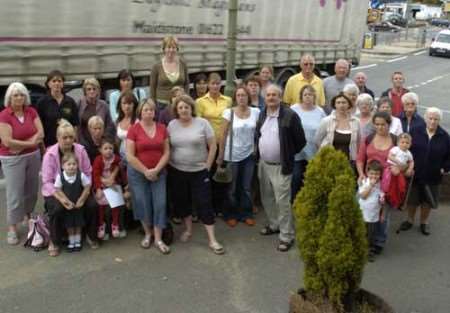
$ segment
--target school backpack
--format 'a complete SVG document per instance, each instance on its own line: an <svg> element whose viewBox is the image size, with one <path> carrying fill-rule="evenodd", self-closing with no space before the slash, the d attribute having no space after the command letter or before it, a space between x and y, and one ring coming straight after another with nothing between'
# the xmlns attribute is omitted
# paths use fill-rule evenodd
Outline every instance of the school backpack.
<svg viewBox="0 0 450 313"><path fill-rule="evenodd" d="M25 247L30 247L35 251L39 251L44 249L48 246L50 238L50 233L47 226L47 218L42 215L38 215L29 219L29 230L26 241L24 244Z"/></svg>

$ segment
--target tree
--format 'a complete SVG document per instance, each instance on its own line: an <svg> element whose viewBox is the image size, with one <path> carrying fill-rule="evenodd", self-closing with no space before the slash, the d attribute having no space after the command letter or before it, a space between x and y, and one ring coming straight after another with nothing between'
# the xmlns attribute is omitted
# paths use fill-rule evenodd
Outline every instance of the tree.
<svg viewBox="0 0 450 313"><path fill-rule="evenodd" d="M329 300L337 311L342 311L344 306L351 305L352 300L359 288L362 278L363 270L367 260L368 246L364 222L355 195L356 186L353 172L345 155L331 147L323 147L309 164L305 176L304 186L296 198L294 208L297 230L297 242L304 264L305 271L304 276L305 289L318 297L323 297Z"/></svg>

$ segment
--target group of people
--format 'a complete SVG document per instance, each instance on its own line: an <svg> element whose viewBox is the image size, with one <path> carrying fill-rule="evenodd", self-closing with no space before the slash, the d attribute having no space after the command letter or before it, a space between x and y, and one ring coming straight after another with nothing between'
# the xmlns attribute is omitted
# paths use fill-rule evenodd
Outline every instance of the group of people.
<svg viewBox="0 0 450 313"><path fill-rule="evenodd" d="M437 208L442 173L450 169L450 137L439 125L443 113L438 108L428 108L423 119L417 112L418 96L403 87L404 78L401 72L392 74L393 85L375 105L373 92L366 87L367 77L364 73L356 73L353 80L349 78L349 63L345 60L337 60L334 75L323 80L314 73L314 56L304 54L300 61L300 73L291 77L283 90L271 81L274 71L265 65L257 76L252 76L237 86L231 99L220 92L222 79L218 73L201 74L196 77L193 94L189 95L189 84L187 66L178 55L179 44L175 37L168 36L162 42L163 57L151 70L149 98L136 85L131 71L123 70L118 73L118 90L110 94L108 101L101 100L100 83L94 78L86 79L83 84L84 95L78 103L63 92L64 76L59 70L50 72L45 83L49 93L31 106L29 94L23 83L11 83L5 95L5 108L0 114L0 159L6 180L8 243L18 244L20 223L30 217L36 204L40 177L45 210L48 215L51 240L48 250L51 256L58 256L65 243L69 252L81 251L84 234L89 245L95 249L108 235L117 238L126 236L125 216L131 207L133 218L141 223L144 234L139 246L147 249L153 244L164 255L171 251L162 234L169 220L184 223L179 240L186 243L193 235L193 222L199 219L206 229L209 247L214 254L224 254L225 248L216 238L214 223L217 216L222 216L229 227L234 227L240 222L250 226L255 225L254 214L258 205L264 207L268 223L259 231L262 236L278 234L277 250L284 252L292 247L295 235L292 210L292 204L302 185L307 165L321 147L331 145L346 155L360 184L358 193L364 218L367 223L372 257L383 250L386 241L390 210L403 207L409 177L414 190L408 200L408 220L401 225L402 231L412 228L417 207L421 208L420 229L424 235L429 235L428 219L432 208ZM215 177L218 172L230 174L230 181L224 182Z"/></svg>

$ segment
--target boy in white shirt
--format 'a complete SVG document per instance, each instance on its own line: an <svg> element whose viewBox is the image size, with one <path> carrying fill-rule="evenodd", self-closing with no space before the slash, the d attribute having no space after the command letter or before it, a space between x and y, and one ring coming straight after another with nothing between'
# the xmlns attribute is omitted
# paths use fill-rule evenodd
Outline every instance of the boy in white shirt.
<svg viewBox="0 0 450 313"><path fill-rule="evenodd" d="M359 204L363 214L363 218L366 224L369 247L369 261L373 263L375 256L375 230L377 222L383 221L383 214L382 205L384 201L384 195L380 187L380 179L383 168L380 162L372 159L367 166L367 176L361 183L358 189Z"/></svg>

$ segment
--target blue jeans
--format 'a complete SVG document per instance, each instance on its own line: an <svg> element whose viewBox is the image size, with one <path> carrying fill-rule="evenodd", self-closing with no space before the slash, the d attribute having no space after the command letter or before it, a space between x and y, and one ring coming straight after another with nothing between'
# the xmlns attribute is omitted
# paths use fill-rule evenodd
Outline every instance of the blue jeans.
<svg viewBox="0 0 450 313"><path fill-rule="evenodd" d="M390 206L386 205L385 205L383 209L385 210L384 215L384 220L385 221L381 222L380 221L376 223L374 238L374 245L378 247L384 248L385 244L387 240L389 224L390 224L390 214L391 210Z"/></svg>
<svg viewBox="0 0 450 313"><path fill-rule="evenodd" d="M293 171L292 175L291 192L291 203L293 203L295 199L297 194L303 186L304 175L306 171L306 168L308 164L308 160L301 160L297 161L297 159L294 163Z"/></svg>
<svg viewBox="0 0 450 313"><path fill-rule="evenodd" d="M253 155L251 155L246 158L238 162L231 162L232 174L233 179L228 191L228 195L230 206L224 214L225 219L232 219L243 220L254 217L252 209L253 207L251 195L251 187L255 166L255 159Z"/></svg>
<svg viewBox="0 0 450 313"><path fill-rule="evenodd" d="M164 229L166 226L166 172L162 170L157 181L150 181L141 173L128 165L127 169L129 186L132 196L134 218L148 225L152 225Z"/></svg>

